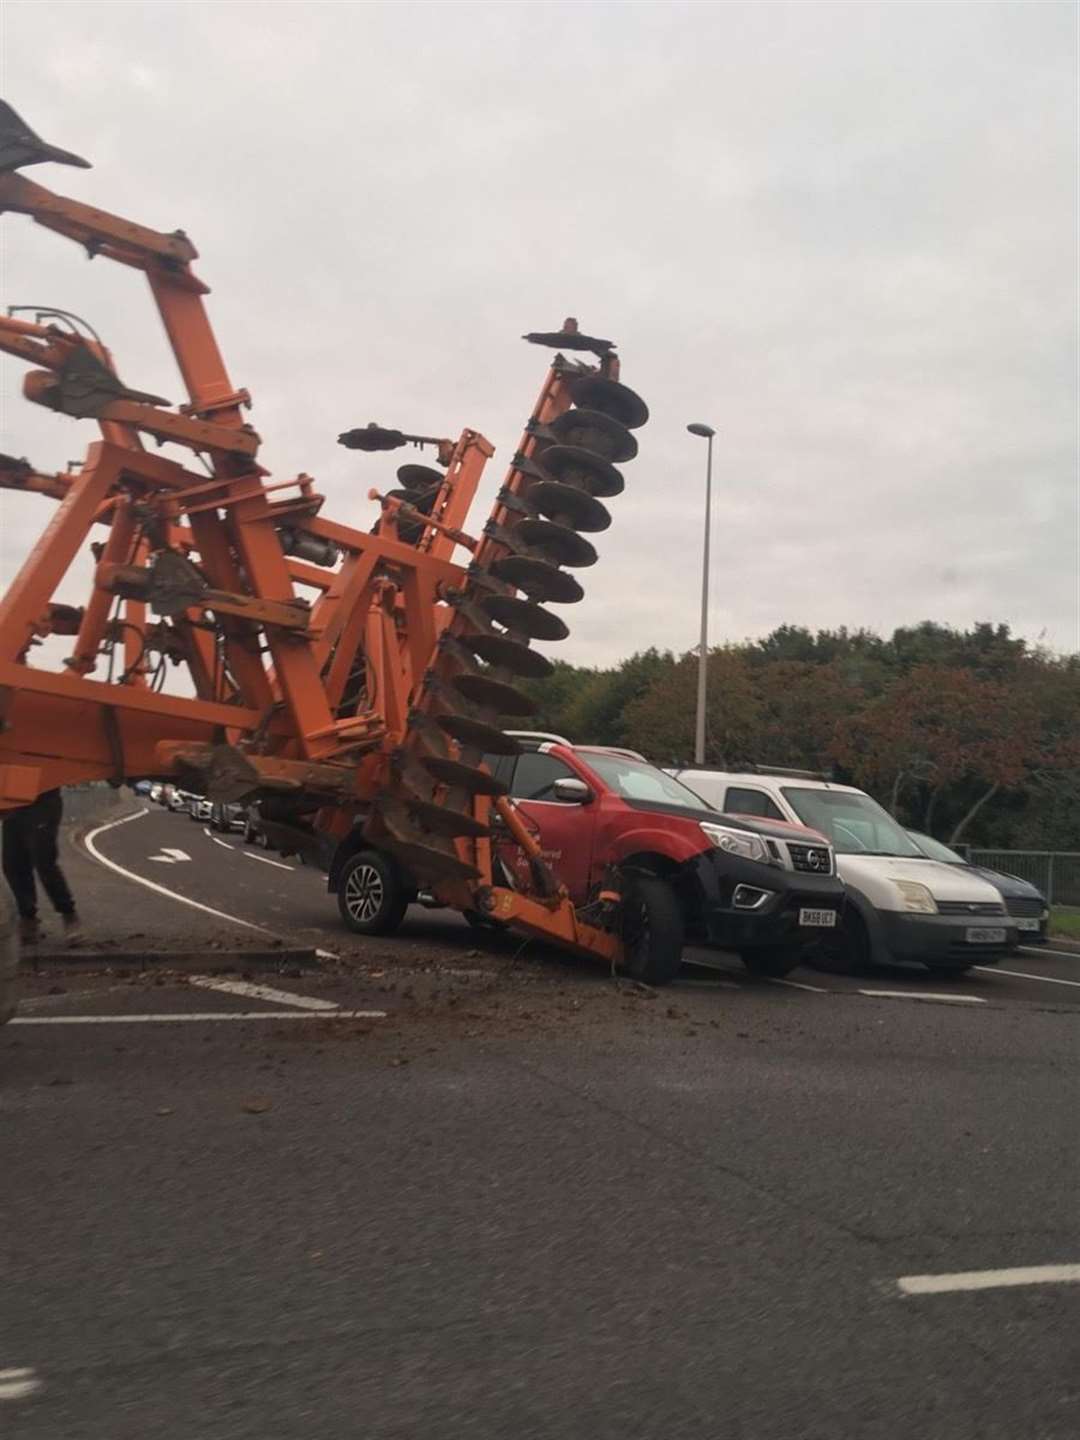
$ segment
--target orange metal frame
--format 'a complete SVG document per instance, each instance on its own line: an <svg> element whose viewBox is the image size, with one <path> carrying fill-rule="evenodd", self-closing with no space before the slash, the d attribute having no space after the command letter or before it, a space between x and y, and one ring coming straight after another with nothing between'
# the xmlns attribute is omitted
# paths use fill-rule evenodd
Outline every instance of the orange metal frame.
<svg viewBox="0 0 1080 1440"><path fill-rule="evenodd" d="M202 300L208 289L191 269L198 252L183 233L164 234L61 196L14 173L0 174L0 209L21 213L98 254L144 272L183 379L188 403L176 408L120 384L105 347L46 320L0 319L0 347L35 366L23 384L28 400L97 421L101 436L74 474L44 475L25 462L0 459L0 486L41 494L58 502L56 511L0 602L0 811L26 803L47 788L89 780L176 775L178 766L205 764L222 750L239 755L261 786L315 795L320 828L340 835L379 794L409 728L409 716L444 631L454 629L455 611L443 599L462 586L466 570L452 558L459 545L481 556L491 539L472 540L462 529L492 446L468 428L448 452L445 480L418 543L404 543L397 531L403 517L417 518L393 498L384 500L377 534L322 518L322 500L309 476L271 485L258 459L260 438L244 417L251 398L232 384ZM467 907L484 886L488 912L537 934L610 959L619 951L615 935L580 923L563 892L542 900L491 887L491 853L488 839L458 839L457 852L477 868L480 879L435 886L448 902ZM150 558L164 550L187 562L200 588L150 621L156 595ZM55 602L56 589L98 525L105 528L91 592L81 611ZM542 424L570 406L563 379L553 365L531 418ZM36 642L46 635L72 635L71 650L57 673L29 663ZM284 527L337 551L334 567L285 553ZM156 688L167 659L188 668L190 695L166 694ZM144 448L144 437L182 447L200 459L208 473ZM514 493L521 478L512 466L503 493ZM477 795L474 813L485 818L491 802ZM529 456L534 442L527 431L518 456ZM299 597L298 585L318 592L311 603ZM535 853L535 845L523 828L518 842ZM108 679L98 673L105 654L111 658ZM496 801L517 834L507 802Z"/></svg>

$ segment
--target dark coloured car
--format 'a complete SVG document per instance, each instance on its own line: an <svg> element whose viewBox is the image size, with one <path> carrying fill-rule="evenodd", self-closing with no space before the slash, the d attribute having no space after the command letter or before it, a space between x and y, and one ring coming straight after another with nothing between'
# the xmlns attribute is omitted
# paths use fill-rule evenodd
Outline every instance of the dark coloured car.
<svg viewBox="0 0 1080 1440"><path fill-rule="evenodd" d="M970 870L993 885L1001 894L1007 913L1014 921L1021 942L1047 943L1048 935L1049 907L1046 897L1036 886L1022 878L981 866L971 864L960 854L934 838L915 831L906 831L912 840L928 858Z"/></svg>

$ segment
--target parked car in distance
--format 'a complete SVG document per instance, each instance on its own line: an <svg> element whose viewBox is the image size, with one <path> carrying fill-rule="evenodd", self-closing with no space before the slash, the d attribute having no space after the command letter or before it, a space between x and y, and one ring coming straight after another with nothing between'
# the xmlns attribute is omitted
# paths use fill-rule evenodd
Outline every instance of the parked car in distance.
<svg viewBox="0 0 1080 1440"><path fill-rule="evenodd" d="M212 803L206 797L194 796L190 802L189 813L192 820L201 823L205 823L211 821Z"/></svg>
<svg viewBox="0 0 1080 1440"><path fill-rule="evenodd" d="M213 802L209 818L211 828L224 833L232 831L244 831L246 822L246 808L243 804L234 802Z"/></svg>
<svg viewBox="0 0 1080 1440"><path fill-rule="evenodd" d="M562 739L518 733L520 755L489 755L484 760L540 843L544 857L579 908L593 904L615 876L622 891L628 974L651 983L665 983L677 973L686 939L736 951L751 972L780 977L798 965L807 946L838 924L846 893L835 873L832 850L825 838L800 825L755 819L739 821L717 813L663 771L621 750L572 745ZM329 882L346 924L364 934L396 929L418 887L396 862L359 841L350 849L345 841L331 864ZM506 831L493 824L494 848L505 885L522 889L524 854Z"/></svg>
<svg viewBox="0 0 1080 1440"><path fill-rule="evenodd" d="M978 865L973 865L960 854L942 842L920 832L909 830L907 834L929 859L965 868L985 879L1001 894L1007 912L1015 924L1021 941L1046 943L1048 938L1049 906L1046 898L1037 887L1025 879Z"/></svg>
<svg viewBox="0 0 1080 1440"><path fill-rule="evenodd" d="M190 813L190 804L195 797L192 793L173 787L170 791L166 804L169 810L176 813Z"/></svg>
<svg viewBox="0 0 1080 1440"><path fill-rule="evenodd" d="M993 963L1018 945L1018 930L995 886L970 869L929 859L888 812L863 790L835 783L814 772L759 767L751 772L733 773L716 770L683 768L671 772L709 803L731 815L751 815L806 824L826 835L835 847L837 871L849 890L839 942L823 946L814 964L842 973L855 973L865 965L917 961L939 976L959 976L976 964Z"/></svg>

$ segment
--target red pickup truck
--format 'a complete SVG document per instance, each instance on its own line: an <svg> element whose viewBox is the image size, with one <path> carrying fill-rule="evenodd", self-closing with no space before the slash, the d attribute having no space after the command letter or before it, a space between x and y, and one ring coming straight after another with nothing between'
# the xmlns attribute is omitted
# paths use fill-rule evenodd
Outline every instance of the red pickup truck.
<svg viewBox="0 0 1080 1440"><path fill-rule="evenodd" d="M799 963L805 949L837 928L845 897L829 842L814 830L755 817L731 817L711 809L676 780L629 752L586 746L523 734L520 755L485 757L488 768L504 783L513 803L540 841L544 856L579 908L591 905L614 878L624 897L623 930L628 972L655 985L675 977L686 940L736 951L751 972L780 977ZM369 850L366 858L341 856L330 868L329 887L337 892L342 915L349 928L368 933L396 928L417 888L392 865L374 867ZM496 854L504 882L512 888L527 888L528 868L519 847L495 826ZM353 867L361 863L379 871L380 901L353 915L348 901Z"/></svg>

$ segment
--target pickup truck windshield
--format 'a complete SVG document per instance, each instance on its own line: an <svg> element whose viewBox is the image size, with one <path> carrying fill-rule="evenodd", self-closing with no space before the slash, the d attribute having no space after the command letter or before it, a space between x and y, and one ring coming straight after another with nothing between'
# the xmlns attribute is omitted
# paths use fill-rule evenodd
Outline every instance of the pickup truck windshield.
<svg viewBox="0 0 1080 1440"><path fill-rule="evenodd" d="M832 841L837 854L868 854L926 858L892 817L875 801L865 794L784 786L782 792L804 824L825 834Z"/></svg>
<svg viewBox="0 0 1080 1440"><path fill-rule="evenodd" d="M653 766L616 755L582 751L579 757L625 800L663 803L700 810L708 808L703 800L676 780Z"/></svg>

